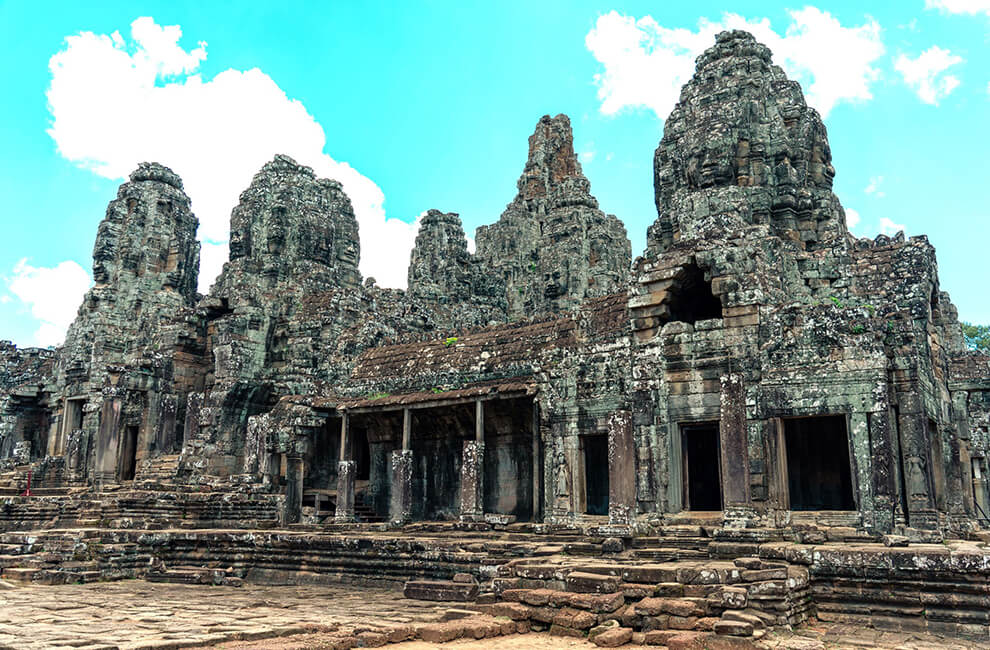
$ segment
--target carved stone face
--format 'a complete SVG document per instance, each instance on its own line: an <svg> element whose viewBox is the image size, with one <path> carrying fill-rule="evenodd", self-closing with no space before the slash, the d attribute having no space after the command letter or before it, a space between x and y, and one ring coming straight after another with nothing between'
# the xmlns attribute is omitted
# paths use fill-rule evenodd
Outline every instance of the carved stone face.
<svg viewBox="0 0 990 650"><path fill-rule="evenodd" d="M229 250L231 260L250 255L251 250L250 239L250 230L232 230L230 236Z"/></svg>
<svg viewBox="0 0 990 650"><path fill-rule="evenodd" d="M337 258L343 266L352 267L356 267L358 263L358 251L353 241L349 240L345 242L339 242L337 248Z"/></svg>
<svg viewBox="0 0 990 650"><path fill-rule="evenodd" d="M558 270L545 274L545 279L544 296L550 299L557 298L566 295L568 287L567 276L566 271L562 272Z"/></svg>
<svg viewBox="0 0 990 650"><path fill-rule="evenodd" d="M272 209L268 225L267 248L268 253L274 255L278 255L283 252L286 240L286 209L283 207L276 207Z"/></svg>
<svg viewBox="0 0 990 650"><path fill-rule="evenodd" d="M109 280L109 272L102 260L97 260L94 255L93 270L94 282L97 284L106 284Z"/></svg>

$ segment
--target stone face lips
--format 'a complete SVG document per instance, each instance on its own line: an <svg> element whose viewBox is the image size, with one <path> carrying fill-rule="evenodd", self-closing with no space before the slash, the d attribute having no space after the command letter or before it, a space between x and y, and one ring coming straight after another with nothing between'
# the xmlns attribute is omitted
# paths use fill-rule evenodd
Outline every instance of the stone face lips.
<svg viewBox="0 0 990 650"><path fill-rule="evenodd" d="M583 174L575 153L569 119L564 115L542 117L529 141L529 155L524 171L518 182L518 194L494 225L480 227L477 232L477 253L494 272L505 278L510 317L550 313L573 308L585 298L605 295L623 289L627 281L631 257L631 247L623 225L617 218L598 209L598 202L590 193L590 183Z"/></svg>
<svg viewBox="0 0 990 650"><path fill-rule="evenodd" d="M841 207L831 190L834 173L825 128L817 112L807 106L798 83L788 80L780 68L772 64L770 50L743 31L719 33L715 45L698 58L696 73L682 90L679 102L665 123L664 134L655 154L655 196L659 217L649 231L648 246L651 253L668 249L673 241L683 237L695 237L737 225L770 224L773 233L803 249L815 249L847 233Z"/></svg>
<svg viewBox="0 0 990 650"><path fill-rule="evenodd" d="M423 216L411 256L408 274L408 293L411 297L446 303L475 302L499 306L504 310L505 300L505 288L501 281L488 272L481 260L468 252L466 239L458 214L430 210Z"/></svg>

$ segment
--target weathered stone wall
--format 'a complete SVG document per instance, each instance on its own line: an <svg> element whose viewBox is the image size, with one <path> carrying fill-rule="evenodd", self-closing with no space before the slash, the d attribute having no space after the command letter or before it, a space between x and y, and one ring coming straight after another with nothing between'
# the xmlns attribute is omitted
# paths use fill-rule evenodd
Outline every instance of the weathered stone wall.
<svg viewBox="0 0 990 650"><path fill-rule="evenodd" d="M49 415L43 405L45 384L51 372L55 354L51 350L36 348L18 348L8 341L0 341L0 463L23 463L32 458L43 456L46 450L49 431Z"/></svg>

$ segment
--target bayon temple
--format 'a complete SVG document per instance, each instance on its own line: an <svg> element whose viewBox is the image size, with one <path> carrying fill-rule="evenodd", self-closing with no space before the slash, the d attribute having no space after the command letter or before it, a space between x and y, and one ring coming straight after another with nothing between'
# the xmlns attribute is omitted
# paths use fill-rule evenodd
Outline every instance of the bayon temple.
<svg viewBox="0 0 990 650"><path fill-rule="evenodd" d="M96 233L91 287L60 349L0 348L0 526L9 555L0 557L5 576L41 581L168 575L172 564L233 568L241 578L290 582L298 574L404 582L410 595L456 594L538 629L564 624L536 616L535 592L625 594L595 616L633 607L622 629L647 630L647 619L690 619L694 629L730 633L801 622L810 616L990 638L990 495L987 477L990 358L966 349L951 297L939 286L935 250L924 236L851 236L832 183L835 172L824 123L761 45L744 32L726 32L701 57L665 127L654 157L656 220L648 229L646 250L634 259L623 221L602 210L574 152L570 121L563 115L538 119L515 195L496 222L478 229L472 254L458 215L433 209L424 215L409 262L407 290L380 288L360 274L358 224L343 186L280 154L258 172L230 215L230 258L207 295L198 295L198 223L180 177L160 163L142 163L120 187ZM81 528L133 542L128 554L98 556L81 572L55 558L44 566L16 561ZM690 613L644 603L647 596L692 604ZM28 545L14 531L35 531ZM249 542L232 531L254 530Z"/></svg>

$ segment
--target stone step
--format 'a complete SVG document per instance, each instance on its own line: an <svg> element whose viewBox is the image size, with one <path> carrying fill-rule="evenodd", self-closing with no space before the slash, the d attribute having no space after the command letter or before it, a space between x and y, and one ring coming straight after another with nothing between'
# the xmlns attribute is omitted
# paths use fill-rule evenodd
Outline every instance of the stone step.
<svg viewBox="0 0 990 650"><path fill-rule="evenodd" d="M26 584L31 583L35 575L36 575L42 570L38 568L4 568L0 576L5 580L12 582Z"/></svg>
<svg viewBox="0 0 990 650"><path fill-rule="evenodd" d="M632 551L633 557L637 559L660 561L689 560L703 560L709 558L708 552L688 549L676 548L653 548L649 549L636 549Z"/></svg>
<svg viewBox="0 0 990 650"><path fill-rule="evenodd" d="M478 594L478 585L473 582L435 581L418 580L406 582L403 588L403 594L405 598L430 601L448 601L467 602L475 600Z"/></svg>

